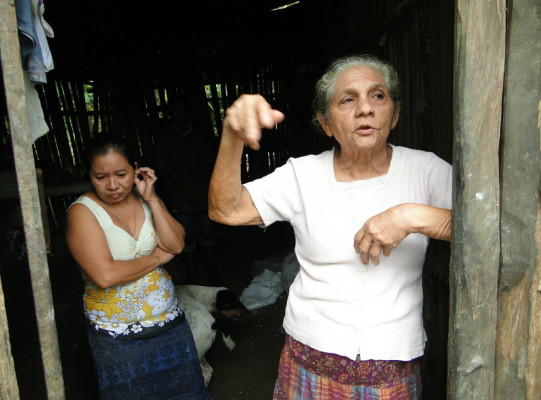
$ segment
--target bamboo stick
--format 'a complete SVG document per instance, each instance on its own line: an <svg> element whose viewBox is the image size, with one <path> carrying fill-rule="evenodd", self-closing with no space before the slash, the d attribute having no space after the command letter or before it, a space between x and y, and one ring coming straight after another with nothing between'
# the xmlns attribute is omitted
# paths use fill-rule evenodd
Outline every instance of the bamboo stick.
<svg viewBox="0 0 541 400"><path fill-rule="evenodd" d="M41 159L46 159L53 165L62 165L61 160L61 154L58 147L64 148L63 144L67 136L65 129L64 121L60 110L61 108L56 90L56 80L50 82L42 88L47 108L44 113L49 116L49 126L51 130L47 136L41 138L40 142L47 142L47 147L42 153L38 153ZM62 143L59 145L55 144L57 143Z"/></svg>
<svg viewBox="0 0 541 400"><path fill-rule="evenodd" d="M83 144L89 139L89 125L88 116L84 92L84 87L82 83L76 81L72 81L69 86L72 94L75 108L73 112L74 117L77 121L78 130L74 135L74 142L71 144L76 158L75 164L76 166L80 164L83 157L82 153L84 148Z"/></svg>

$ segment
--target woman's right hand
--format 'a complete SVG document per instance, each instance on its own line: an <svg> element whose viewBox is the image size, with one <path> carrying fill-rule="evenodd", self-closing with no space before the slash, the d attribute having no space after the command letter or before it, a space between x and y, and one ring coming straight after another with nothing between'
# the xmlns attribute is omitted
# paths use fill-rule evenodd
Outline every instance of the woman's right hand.
<svg viewBox="0 0 541 400"><path fill-rule="evenodd" d="M154 185L157 180L157 178L153 169L146 167L140 167L135 169L135 173L136 177L134 182L140 195L142 196L145 201L150 202L154 200L155 196L155 189ZM142 179L137 178L141 177Z"/></svg>
<svg viewBox="0 0 541 400"><path fill-rule="evenodd" d="M161 266L166 264L174 258L174 254L167 252L159 247L156 247L152 255L156 256L157 258L158 265L156 266Z"/></svg>
<svg viewBox="0 0 541 400"><path fill-rule="evenodd" d="M259 149L259 143L261 139L261 128L271 129L275 127L277 123L282 122L285 116L282 112L271 108L270 104L260 95L249 95L243 94L226 110L226 117L223 124L223 132L236 136L244 142L250 147L255 150Z"/></svg>
<svg viewBox="0 0 541 400"><path fill-rule="evenodd" d="M241 161L243 156L245 142L253 149L258 151L261 137L261 128L272 128L284 119L284 115L280 111L272 109L268 102L261 95L241 95L226 111L218 153L208 191L209 207L209 216L212 220L227 225L260 225L262 221L249 193L242 183Z"/></svg>

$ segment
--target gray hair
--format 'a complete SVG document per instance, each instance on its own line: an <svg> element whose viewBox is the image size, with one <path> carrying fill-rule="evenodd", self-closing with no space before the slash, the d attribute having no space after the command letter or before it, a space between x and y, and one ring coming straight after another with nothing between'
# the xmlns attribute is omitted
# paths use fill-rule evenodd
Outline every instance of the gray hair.
<svg viewBox="0 0 541 400"><path fill-rule="evenodd" d="M362 54L344 57L334 60L316 84L314 100L313 106L314 110L313 122L317 129L321 129L317 116L319 113L327 121L329 117L329 110L334 91L335 84L344 73L351 68L363 66L369 67L377 71L383 75L388 90L395 109L400 106L400 81L397 73L393 66L388 62L371 55Z"/></svg>

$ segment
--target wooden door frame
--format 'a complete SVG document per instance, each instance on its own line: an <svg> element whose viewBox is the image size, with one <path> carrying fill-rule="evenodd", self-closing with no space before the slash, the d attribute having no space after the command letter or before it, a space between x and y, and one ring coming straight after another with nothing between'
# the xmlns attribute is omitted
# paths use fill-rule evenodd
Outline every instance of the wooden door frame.
<svg viewBox="0 0 541 400"><path fill-rule="evenodd" d="M450 275L450 321L448 347L448 398L453 400L476 399L538 399L541 383L541 282L539 254L541 234L539 191L540 176L541 76L541 6L537 0L515 0L510 2L457 0L455 20L454 149L453 155L454 177L453 235Z"/></svg>

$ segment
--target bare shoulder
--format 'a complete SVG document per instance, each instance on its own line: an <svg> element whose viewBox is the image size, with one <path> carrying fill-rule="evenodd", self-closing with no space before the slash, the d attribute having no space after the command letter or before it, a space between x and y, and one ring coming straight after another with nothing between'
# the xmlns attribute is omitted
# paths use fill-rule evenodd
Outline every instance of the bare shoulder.
<svg viewBox="0 0 541 400"><path fill-rule="evenodd" d="M84 204L80 203L76 203L71 205L66 216L66 226L65 235L68 245L72 251L78 246L84 244L88 249L99 242L103 232L97 218L89 208Z"/></svg>
<svg viewBox="0 0 541 400"><path fill-rule="evenodd" d="M66 220L68 227L73 227L73 224L83 224L92 223L93 220L97 223L96 219L91 210L85 205L81 203L73 203L69 208L67 213ZM93 197L85 195L84 196L91 198Z"/></svg>

